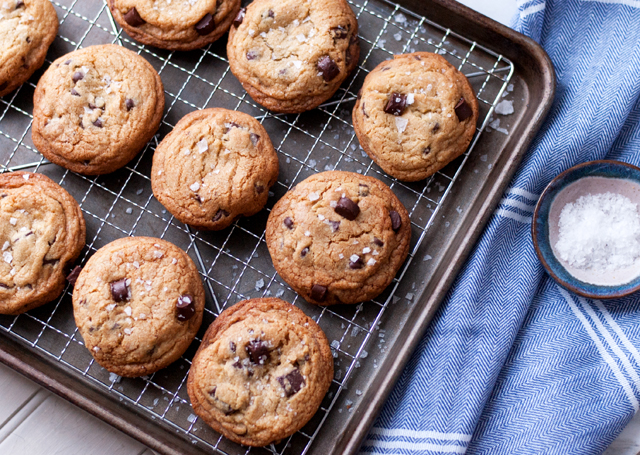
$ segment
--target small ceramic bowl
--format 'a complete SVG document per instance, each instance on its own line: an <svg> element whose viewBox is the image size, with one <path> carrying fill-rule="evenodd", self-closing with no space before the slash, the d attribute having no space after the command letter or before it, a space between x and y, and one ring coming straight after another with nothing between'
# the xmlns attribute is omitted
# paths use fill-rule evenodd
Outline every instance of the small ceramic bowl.
<svg viewBox="0 0 640 455"><path fill-rule="evenodd" d="M576 201L579 197L590 193L595 194L609 192L621 194L640 206L640 168L622 162L602 160L584 163L573 167L562 173L550 182L540 197L534 212L532 224L532 234L535 250L541 262L551 277L563 287L581 296L597 299L609 299L622 297L640 290L640 267L632 267L614 272L593 271L575 268L554 254L556 243L558 239L558 221L563 207L568 203Z"/></svg>

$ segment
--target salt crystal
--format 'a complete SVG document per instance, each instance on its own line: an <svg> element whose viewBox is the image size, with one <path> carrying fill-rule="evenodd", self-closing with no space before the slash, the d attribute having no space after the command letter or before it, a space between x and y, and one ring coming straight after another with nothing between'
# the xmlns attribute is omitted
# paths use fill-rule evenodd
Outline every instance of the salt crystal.
<svg viewBox="0 0 640 455"><path fill-rule="evenodd" d="M126 306L128 307L125 307L124 312L127 316L131 316L132 314L132 310L130 306Z"/></svg>
<svg viewBox="0 0 640 455"><path fill-rule="evenodd" d="M24 181L25 180L29 180L30 175L28 174L23 174Z"/></svg>
<svg viewBox="0 0 640 455"><path fill-rule="evenodd" d="M201 139L197 144L198 150L201 154L206 152L207 150L208 152L208 144L206 140L207 139Z"/></svg>
<svg viewBox="0 0 640 455"><path fill-rule="evenodd" d="M337 340L333 340L331 343L331 348L335 349L339 349L340 347L340 342Z"/></svg>
<svg viewBox="0 0 640 455"><path fill-rule="evenodd" d="M344 255L341 253L338 255L340 259L344 259Z"/></svg>
<svg viewBox="0 0 640 455"><path fill-rule="evenodd" d="M504 100L497 104L495 108L495 112L500 115L508 115L513 114L514 110L513 105L513 101L511 100Z"/></svg>
<svg viewBox="0 0 640 455"><path fill-rule="evenodd" d="M100 350L100 348L98 346L94 346L93 349L94 352L99 352Z"/></svg>
<svg viewBox="0 0 640 455"><path fill-rule="evenodd" d="M358 255L354 254L350 256L350 261L352 262L356 262L360 259Z"/></svg>
<svg viewBox="0 0 640 455"><path fill-rule="evenodd" d="M430 260L433 259L431 255L428 254L423 257L423 261L425 261L425 262Z"/></svg>
<svg viewBox="0 0 640 455"><path fill-rule="evenodd" d="M9 221L12 226L15 226L17 223L17 219L12 217L11 217Z"/></svg>
<svg viewBox="0 0 640 455"><path fill-rule="evenodd" d="M128 208L124 211L128 214L132 214L132 210L133 212L132 208L128 207L130 208Z"/></svg>
<svg viewBox="0 0 640 455"><path fill-rule="evenodd" d="M113 304L109 304L106 308L106 310L110 312L111 311L116 307L116 305L114 302Z"/></svg>
<svg viewBox="0 0 640 455"><path fill-rule="evenodd" d="M199 190L200 188L200 184L197 182L196 182L191 185L190 184L190 189L195 192Z"/></svg>
<svg viewBox="0 0 640 455"><path fill-rule="evenodd" d="M320 221L324 221L325 219L324 215L320 214L318 214L318 218Z"/></svg>
<svg viewBox="0 0 640 455"><path fill-rule="evenodd" d="M310 237L311 234L310 231L305 231L304 235L308 237Z"/></svg>
<svg viewBox="0 0 640 455"><path fill-rule="evenodd" d="M334 208L337 206L337 201L331 201L330 204L331 207Z"/></svg>
<svg viewBox="0 0 640 455"><path fill-rule="evenodd" d="M126 335L130 335L132 333L132 329L130 328L126 328L125 327L124 332Z"/></svg>
<svg viewBox="0 0 640 455"><path fill-rule="evenodd" d="M302 65L302 61L297 61L297 60L292 62L294 66L298 69L300 69Z"/></svg>
<svg viewBox="0 0 640 455"><path fill-rule="evenodd" d="M279 298L283 296L285 292L283 289L280 289L276 292L275 297Z"/></svg>
<svg viewBox="0 0 640 455"><path fill-rule="evenodd" d="M405 297L406 299L410 301L414 298L414 294L412 293L407 293Z"/></svg>
<svg viewBox="0 0 640 455"><path fill-rule="evenodd" d="M399 32L398 32L393 35L393 36L396 41L401 41L402 39L402 34Z"/></svg>
<svg viewBox="0 0 640 455"><path fill-rule="evenodd" d="M3 254L3 259L5 262L10 264L12 262L13 258L12 254L10 252L6 251Z"/></svg>
<svg viewBox="0 0 640 455"><path fill-rule="evenodd" d="M400 24L406 24L407 20L406 16L404 14L400 13L399 13L394 16L395 23L396 22Z"/></svg>
<svg viewBox="0 0 640 455"><path fill-rule="evenodd" d="M373 258L371 258L367 261L367 265L370 266L372 266L376 264L377 261Z"/></svg>
<svg viewBox="0 0 640 455"><path fill-rule="evenodd" d="M120 382L122 378L118 375L114 373L110 373L109 376L109 381L113 383L118 383Z"/></svg>
<svg viewBox="0 0 640 455"><path fill-rule="evenodd" d="M2 251L4 251L10 247L10 243L9 241L5 241L5 242L2 248Z"/></svg>
<svg viewBox="0 0 640 455"><path fill-rule="evenodd" d="M196 415L192 414L190 414L187 418L188 422L193 423L196 421L197 417Z"/></svg>
<svg viewBox="0 0 640 455"><path fill-rule="evenodd" d="M297 40L301 43L305 42L307 39L304 34L297 34L296 37Z"/></svg>
<svg viewBox="0 0 640 455"><path fill-rule="evenodd" d="M358 389L357 388L355 392L357 396L360 396L364 393L360 390Z"/></svg>
<svg viewBox="0 0 640 455"><path fill-rule="evenodd" d="M321 198L320 197L318 193L314 192L311 192L308 197L310 201L316 201Z"/></svg>
<svg viewBox="0 0 640 455"><path fill-rule="evenodd" d="M363 254L366 254L371 252L371 249L369 247L365 247L363 250Z"/></svg>
<svg viewBox="0 0 640 455"><path fill-rule="evenodd" d="M414 103L415 99L415 97L413 93L408 93L406 99L406 103L407 105L411 105Z"/></svg>
<svg viewBox="0 0 640 455"><path fill-rule="evenodd" d="M365 350L363 350L360 355L359 357L360 359L364 359L368 357L368 352Z"/></svg>
<svg viewBox="0 0 640 455"><path fill-rule="evenodd" d="M481 155L480 158L481 161L486 162L487 160L487 155L485 154L483 155Z"/></svg>
<svg viewBox="0 0 640 455"><path fill-rule="evenodd" d="M256 281L255 286L255 290L258 291L262 289L265 285L264 279L260 279Z"/></svg>
<svg viewBox="0 0 640 455"><path fill-rule="evenodd" d="M405 130L408 124L408 119L401 117L395 117L395 121L396 127L399 133L402 134Z"/></svg>

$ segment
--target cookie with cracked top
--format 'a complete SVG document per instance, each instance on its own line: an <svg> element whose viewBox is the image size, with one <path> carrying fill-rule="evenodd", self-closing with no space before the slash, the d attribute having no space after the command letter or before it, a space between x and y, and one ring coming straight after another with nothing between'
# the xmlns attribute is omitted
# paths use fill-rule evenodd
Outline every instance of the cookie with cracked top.
<svg viewBox="0 0 640 455"><path fill-rule="evenodd" d="M276 182L279 168L277 154L266 131L259 122L248 114L219 108L214 108L192 112L179 121L173 131L167 135L155 151L151 175L152 187L155 197L180 221L201 229L220 230L227 227L240 216L250 216L261 210L267 202L270 187Z"/></svg>
<svg viewBox="0 0 640 455"><path fill-rule="evenodd" d="M240 9L241 0L109 0L108 4L114 18L123 29L134 39L144 44L170 50L185 51L203 47L219 39L229 28Z"/></svg>
<svg viewBox="0 0 640 455"><path fill-rule="evenodd" d="M341 84L357 65L359 56L358 25L355 15L345 0L256 0L239 13L230 31L227 52L231 70L255 101L273 111L287 113L298 113L312 109L332 97Z"/></svg>
<svg viewBox="0 0 640 455"><path fill-rule="evenodd" d="M192 363L187 384L188 393L195 413L215 430L237 443L252 446L263 446L289 436L304 426L318 409L333 379L333 359L327 339L319 326L295 306L276 298L258 298L241 302L223 311L208 329Z"/></svg>
<svg viewBox="0 0 640 455"><path fill-rule="evenodd" d="M479 112L475 94L466 77L442 56L425 52L395 55L393 60L383 62L367 75L352 114L354 129L362 147L375 162L388 174L402 181L418 181L430 176L466 151L474 135Z"/></svg>
<svg viewBox="0 0 640 455"><path fill-rule="evenodd" d="M112 172L128 163L145 145L153 136L158 128L164 111L164 89L159 75L145 59L131 51L116 45L97 45L74 51L54 61L38 82L34 95L32 138L37 149L49 160L72 171L88 175L94 175Z"/></svg>
<svg viewBox="0 0 640 455"><path fill-rule="evenodd" d="M183 354L194 338L201 324L205 302L205 293L197 268L188 255L178 247L161 239L145 237L127 237L112 242L98 250L87 262L77 279L73 294L73 307L75 320L86 347L98 363L106 369L121 376L134 377L150 374L171 364Z"/></svg>
<svg viewBox="0 0 640 455"><path fill-rule="evenodd" d="M55 38L58 30L58 20L56 12L52 4L47 0L1 0L0 5L0 97L13 91L29 79L36 70L41 67L44 62L49 47Z"/></svg>
<svg viewBox="0 0 640 455"><path fill-rule="evenodd" d="M300 183L277 202L270 214L266 229L266 242L275 268L282 278L297 292L309 302L320 305L331 305L341 303L354 304L375 298L390 284L408 254L411 234L410 220L405 207L385 184L376 179L349 172L330 171L313 175Z"/></svg>
<svg viewBox="0 0 640 455"><path fill-rule="evenodd" d="M0 173L0 242L2 259L0 263L0 314L19 314L54 300L62 293L65 285L65 278L71 265L79 255L85 244L85 221L78 204L68 192L44 175L24 172Z"/></svg>

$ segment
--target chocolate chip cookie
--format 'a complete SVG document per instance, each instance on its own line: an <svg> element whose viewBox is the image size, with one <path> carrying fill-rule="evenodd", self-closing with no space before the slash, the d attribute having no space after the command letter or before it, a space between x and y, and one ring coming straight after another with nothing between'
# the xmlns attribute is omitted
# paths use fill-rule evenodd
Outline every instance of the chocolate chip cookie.
<svg viewBox="0 0 640 455"><path fill-rule="evenodd" d="M240 216L250 216L261 210L267 202L269 189L278 180L278 158L266 131L256 119L244 113L217 108L192 112L179 121L175 128L161 143L155 151L151 175L152 187L155 197L180 221L201 229L220 230L227 227Z"/></svg>
<svg viewBox="0 0 640 455"><path fill-rule="evenodd" d="M114 45L100 45L77 50L56 60L44 74L38 83L34 96L32 139L38 150L50 161L78 173L92 175L109 173L125 165L145 146L158 129L164 108L164 91L159 75L147 61L138 55L122 47Z"/></svg>
<svg viewBox="0 0 640 455"><path fill-rule="evenodd" d="M44 175L22 172L0 174L0 240L2 259L0 263L0 314L18 314L42 305L58 297L64 289L66 273L85 245L85 222L79 206L70 194L57 184Z"/></svg>
<svg viewBox="0 0 640 455"><path fill-rule="evenodd" d="M8 94L27 81L36 70L42 66L49 47L56 36L58 29L58 20L56 12L52 4L47 0L3 0L0 4L0 97Z"/></svg>
<svg viewBox="0 0 640 455"><path fill-rule="evenodd" d="M108 4L114 18L132 38L144 44L166 49L184 51L200 48L219 39L229 28L240 8L240 0L109 0Z"/></svg>
<svg viewBox="0 0 640 455"><path fill-rule="evenodd" d="M307 301L318 305L349 304L358 303L375 298L390 284L408 254L410 244L411 228L408 214L404 206L387 186L376 179L349 172L331 171L313 175L300 183L277 202L269 216L266 229L266 242L275 268L282 278Z"/></svg>
<svg viewBox="0 0 640 455"><path fill-rule="evenodd" d="M394 60L382 62L366 78L353 110L353 125L361 146L376 163L388 174L402 181L418 181L431 175L465 152L475 133L478 116L478 105L474 92L465 76L440 55L421 52L394 56Z"/></svg>
<svg viewBox="0 0 640 455"><path fill-rule="evenodd" d="M358 27L356 17L345 0L256 0L238 14L230 31L227 52L231 70L255 101L273 111L287 113L298 113L315 108L333 95L348 75L357 65L359 56Z"/></svg>
<svg viewBox="0 0 640 455"><path fill-rule="evenodd" d="M171 243L156 238L140 237L130 237L116 240L97 251L88 261L77 279L73 295L73 305L75 320L86 346L97 362L109 371L122 376L133 377L150 374L169 365L182 355L194 338L201 324L205 300L204 289L195 265L186 253Z"/></svg>
<svg viewBox="0 0 640 455"><path fill-rule="evenodd" d="M333 360L328 342L320 327L295 306L276 298L259 298L241 302L222 312L208 329L192 363L187 384L188 392L194 412L215 430L235 442L250 446L263 446L291 435L306 424L320 405L333 379Z"/></svg>

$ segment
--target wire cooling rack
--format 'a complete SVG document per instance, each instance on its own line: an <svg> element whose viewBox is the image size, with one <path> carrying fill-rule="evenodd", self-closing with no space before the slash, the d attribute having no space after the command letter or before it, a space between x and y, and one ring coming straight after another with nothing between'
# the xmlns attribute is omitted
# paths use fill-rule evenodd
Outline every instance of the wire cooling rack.
<svg viewBox="0 0 640 455"><path fill-rule="evenodd" d="M50 50L45 68L56 58L78 48L96 44L118 43L140 54L156 68L164 81L167 106L160 132L127 167L107 176L83 177L49 163L34 148L30 136L33 91L41 70L17 91L0 99L0 164L2 172L24 169L48 175L68 190L80 203L87 223L87 245L79 259L83 264L92 253L111 241L124 236L154 236L166 239L186 250L198 265L208 293L203 327L192 346L178 362L148 377L123 380L101 368L86 351L73 319L70 287L57 301L17 317L0 316L0 329L40 354L55 359L63 370L100 388L107 396L139 411L145 417L199 447L223 454L249 453L306 454L328 416L350 411L360 403L337 398L348 388L359 397L365 384L352 374L366 362L376 363L385 353L383 332L374 337L388 306L400 299L396 292L409 267L415 267L422 242L451 189L502 96L507 93L514 68L509 60L459 35L397 5L378 0L349 0L360 24L361 57L359 66L331 100L311 112L298 115L274 114L264 110L249 97L231 73L226 58L224 38L205 49L177 54L136 44L116 26L106 5L98 0L53 1L60 19L59 35ZM241 300L261 296L277 296L294 303L320 324L330 340L336 366L336 376L318 414L301 431L276 445L260 449L249 449L233 444L210 429L192 413L186 392L186 378L192 357L207 327L222 310ZM296 183L317 172L336 169L374 176L388 184L409 210L414 237L409 258L393 283L377 300L358 305L325 308L307 304L278 277L271 263L264 237L265 222L272 205ZM438 52L468 76L480 100L480 125L468 152L426 181L408 184L389 178L360 148L351 123L351 111L363 79L371 69L394 54L418 51ZM268 208L250 219L242 219L228 229L217 233L195 232L176 220L153 198L149 178L152 154L158 143L186 113L208 107L222 107L242 111L257 117L268 132L278 152L281 172L278 182L271 190ZM369 347L378 342L377 350Z"/></svg>

